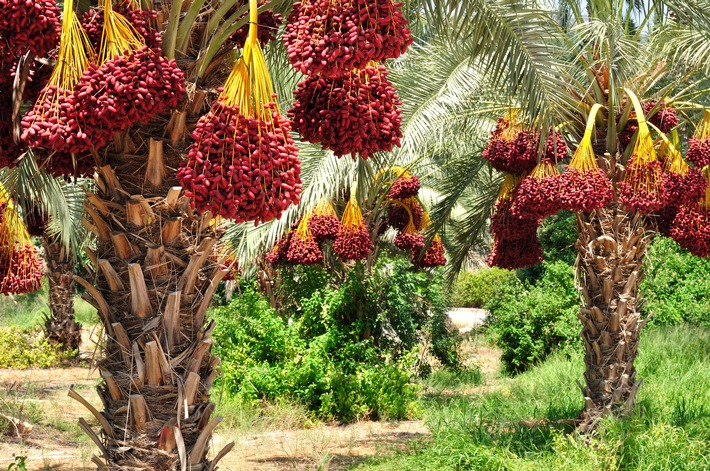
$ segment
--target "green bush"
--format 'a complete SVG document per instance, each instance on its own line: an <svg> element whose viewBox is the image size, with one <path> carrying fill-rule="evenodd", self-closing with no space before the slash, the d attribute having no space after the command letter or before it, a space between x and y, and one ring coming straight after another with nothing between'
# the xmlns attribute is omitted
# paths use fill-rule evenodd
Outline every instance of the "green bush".
<svg viewBox="0 0 710 471"><path fill-rule="evenodd" d="M453 290L449 304L454 307L479 308L484 307L494 294L501 289L501 286L508 283L514 283L516 280L515 272L494 267L472 272L465 272L461 273Z"/></svg>
<svg viewBox="0 0 710 471"><path fill-rule="evenodd" d="M408 258L383 255L378 259L366 298L372 300L371 308L376 318L376 339L378 345L396 354L410 350L425 339L431 353L445 367L456 369L460 366L460 349L462 338L449 321L446 306L443 277L440 271L428 272L414 269Z"/></svg>
<svg viewBox="0 0 710 471"><path fill-rule="evenodd" d="M544 263L541 277L534 286L520 282L503 285L502 289L494 295L486 306L491 313L488 323L502 351L502 358L505 368L510 372L517 373L523 371L543 359L556 348L565 348L574 346L580 342L579 337L580 326L577 317L579 306L578 295L574 285L573 268L564 262L559 261L552 263Z"/></svg>
<svg viewBox="0 0 710 471"><path fill-rule="evenodd" d="M357 323L350 329L340 328L337 320L353 307L347 295L348 287L344 286L339 290L318 290L302 303L303 315L287 322L251 286L227 306L216 309L213 313L218 322L214 332L216 354L221 357L223 373L221 383L229 396L245 403L255 405L262 399L274 402L284 399L301 403L324 420L351 421L362 417L399 419L409 416L415 399L415 387L410 381L410 357L405 356L399 361L387 360L371 339L357 340Z"/></svg>
<svg viewBox="0 0 710 471"><path fill-rule="evenodd" d="M0 368L24 369L29 368L50 368L58 365L76 353L74 352L62 353L57 346L52 345L47 341L39 327L24 329L13 327L0 327Z"/></svg>
<svg viewBox="0 0 710 471"><path fill-rule="evenodd" d="M653 314L651 324L660 325L673 325L688 321L698 324L710 326L710 261L695 256L682 249L671 239L659 236L651 243L645 262L645 277L639 288L645 300L641 310L644 315Z"/></svg>

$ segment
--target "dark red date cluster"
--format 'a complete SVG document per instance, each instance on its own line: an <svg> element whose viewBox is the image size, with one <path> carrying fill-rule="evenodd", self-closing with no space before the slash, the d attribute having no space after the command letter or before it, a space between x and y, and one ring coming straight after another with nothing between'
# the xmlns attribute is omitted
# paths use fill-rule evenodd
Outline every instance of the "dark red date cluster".
<svg viewBox="0 0 710 471"><path fill-rule="evenodd" d="M314 238L319 243L329 240L333 240L336 238L341 225L339 219L334 214L322 214L314 213L308 220L308 227Z"/></svg>
<svg viewBox="0 0 710 471"><path fill-rule="evenodd" d="M692 205L705 197L706 191L708 184L707 180L699 169L694 168L690 168L685 175L678 173L667 171L663 171L662 182L662 192L664 200L664 205L669 206Z"/></svg>
<svg viewBox="0 0 710 471"><path fill-rule="evenodd" d="M146 122L155 115L177 106L179 101L185 93L184 74L174 60L169 60L161 55L161 50L145 47L125 56L116 57L100 66L92 65L84 73L74 91L75 95L83 102L86 116L85 121L89 121L91 113L105 127L111 129L111 137L115 131L120 131L138 122Z"/></svg>
<svg viewBox="0 0 710 471"><path fill-rule="evenodd" d="M495 169L502 172L514 174L522 174L528 172L534 168L537 163L537 152L533 155L524 154L518 155L516 143L517 132L510 130L511 124L509 120L505 117L500 117L497 122L496 126L492 132L491 137L487 145L482 152L482 158L490 162L491 166Z"/></svg>
<svg viewBox="0 0 710 471"><path fill-rule="evenodd" d="M662 133L668 133L679 124L679 119L676 111L673 107L666 106L665 102L661 102L660 106L656 113L648 118L648 121L659 129ZM644 114L646 115L657 105L654 100L643 102L642 106Z"/></svg>
<svg viewBox="0 0 710 471"><path fill-rule="evenodd" d="M343 260L362 260L366 258L373 249L373 244L368 231L367 227L349 227L345 225L341 225L338 235L335 240L333 246L334 252Z"/></svg>
<svg viewBox="0 0 710 471"><path fill-rule="evenodd" d="M511 140L510 135L510 122L504 117L498 119L497 124L486 147L483 151L482 157L490 162L492 167L501 172L519 175L530 172L538 163L540 133L527 130L519 131ZM547 136L544 159L554 162L560 162L568 157L568 149L560 133L554 132Z"/></svg>
<svg viewBox="0 0 710 471"><path fill-rule="evenodd" d="M610 181L602 170L598 168L589 170L582 172L573 168L568 168L558 179L560 186L562 208L576 212L589 212L602 208L610 203L614 198L612 185Z"/></svg>
<svg viewBox="0 0 710 471"><path fill-rule="evenodd" d="M290 264L309 265L320 263L323 259L323 255L318 243L315 239L312 234L302 234L296 231L290 239L286 255L286 259Z"/></svg>
<svg viewBox="0 0 710 471"><path fill-rule="evenodd" d="M59 155L52 160L57 161L60 155L80 154L103 147L110 141L114 133L140 121L146 121L156 114L176 105L185 92L183 73L174 62L163 57L158 49L154 50L145 47L126 56L122 56L108 61L99 67L92 64L83 74L79 81L71 91L59 89L55 86L49 86L35 105L22 119L22 139L29 147L43 149L47 152L56 151ZM56 163L57 168L69 166Z"/></svg>
<svg viewBox="0 0 710 471"><path fill-rule="evenodd" d="M287 261L287 255L291 239L294 233L293 231L290 231L285 235L277 242L269 253L265 257L268 263L275 267L280 265Z"/></svg>
<svg viewBox="0 0 710 471"><path fill-rule="evenodd" d="M411 33L401 12L402 3L397 3L390 0L304 0L295 3L287 23L283 38L292 65L304 75L321 75L336 77L351 70L364 68L371 61L379 62L389 58L398 58L413 41Z"/></svg>
<svg viewBox="0 0 710 471"><path fill-rule="evenodd" d="M710 215L706 208L702 208L697 205L684 205L679 208L676 215L670 230L670 235L679 245L695 255L701 257L707 257L710 253Z"/></svg>
<svg viewBox="0 0 710 471"><path fill-rule="evenodd" d="M330 79L323 76L311 76L299 83L294 93L295 103L287 115L292 119L294 128L305 141L322 144L323 149L330 149L339 157L350 154L355 159L358 153L363 159L367 159L372 153L391 150L394 145L399 145L402 137L400 102L396 90L387 78L387 69L382 65L368 65L362 69L351 71L339 78Z"/></svg>
<svg viewBox="0 0 710 471"><path fill-rule="evenodd" d="M421 186L419 179L416 175L407 176L403 175L392 183L387 196L390 199L403 199L417 196Z"/></svg>
<svg viewBox="0 0 710 471"><path fill-rule="evenodd" d="M695 167L701 169L710 164L710 139L699 139L694 137L689 139L688 143L689 147L687 152L686 159L692 163Z"/></svg>
<svg viewBox="0 0 710 471"><path fill-rule="evenodd" d="M162 37L155 27L157 19L157 11L151 10L135 9L131 0L118 0L113 3L113 10L126 18L135 29L144 39L147 46L152 49L160 48L162 41ZM93 47L96 52L100 51L104 20L104 13L102 8L91 8L81 16L81 22Z"/></svg>
<svg viewBox="0 0 710 471"><path fill-rule="evenodd" d="M496 202L492 216L489 229L492 235L498 239L506 239L511 240L528 238L531 233L536 233L538 227L541 220L537 218L525 218L521 219L515 216L511 212L511 208L513 204L513 200L509 198L500 200Z"/></svg>
<svg viewBox="0 0 710 471"><path fill-rule="evenodd" d="M401 250L410 251L416 250L418 255L420 251L424 248L425 244L424 236L418 233L414 233L402 232L397 235L393 240L393 245Z"/></svg>
<svg viewBox="0 0 710 471"><path fill-rule="evenodd" d="M561 175L557 174L539 178L532 175L525 177L515 191L515 194L511 208L512 215L520 219L541 219L556 214L566 206L561 191Z"/></svg>
<svg viewBox="0 0 710 471"><path fill-rule="evenodd" d="M9 62L29 51L35 56L44 57L58 45L60 33L60 10L54 0L0 0L0 37L3 43L0 47L2 54L0 61Z"/></svg>
<svg viewBox="0 0 710 471"><path fill-rule="evenodd" d="M44 271L43 266L43 262L34 246L29 244L16 244L11 247L3 248L3 252L0 256L0 293L7 295L10 294L22 294L37 291L41 286L41 281Z"/></svg>
<svg viewBox="0 0 710 471"><path fill-rule="evenodd" d="M649 162L640 162L634 154L627 165L624 180L619 185L619 201L629 209L644 214L658 211L663 205L664 200L662 178L662 166L661 162L656 160Z"/></svg>
<svg viewBox="0 0 710 471"><path fill-rule="evenodd" d="M528 130L522 130L517 135L513 143L512 159L520 162L518 166L524 166L524 170L517 172L509 172L507 173L521 174L533 169L538 161L541 134L539 132L535 132ZM546 160L552 163L558 163L568 158L568 149L565 142L560 133L556 132L552 132L547 137L542 160Z"/></svg>
<svg viewBox="0 0 710 471"><path fill-rule="evenodd" d="M502 268L512 270L532 266L543 261L543 254L541 245L536 233L530 233L526 238L512 239L504 239L494 240L493 248L486 261L489 266Z"/></svg>
<svg viewBox="0 0 710 471"><path fill-rule="evenodd" d="M253 221L257 224L278 218L288 206L299 202L301 193L300 162L297 155L298 150L289 134L290 122L275 112L275 103L267 104L267 111L273 112L271 121L242 115L237 107L230 107L218 101L209 113L200 118L192 135L195 142L190 148L186 165L178 170L177 177L195 208L202 212L209 210L216 215L239 222Z"/></svg>
<svg viewBox="0 0 710 471"><path fill-rule="evenodd" d="M83 107L84 101L73 94L72 90L65 90L52 85L44 90L43 95L27 113L22 119L22 140L28 147L44 149L48 152L55 151L63 154L82 153L92 149L97 149L105 145L111 137L111 130L106 127Z"/></svg>
<svg viewBox="0 0 710 471"><path fill-rule="evenodd" d="M441 240L436 236L430 245L422 255L422 247L412 249L412 254L411 261L412 265L418 268L427 268L439 266L443 266L446 264L445 249Z"/></svg>

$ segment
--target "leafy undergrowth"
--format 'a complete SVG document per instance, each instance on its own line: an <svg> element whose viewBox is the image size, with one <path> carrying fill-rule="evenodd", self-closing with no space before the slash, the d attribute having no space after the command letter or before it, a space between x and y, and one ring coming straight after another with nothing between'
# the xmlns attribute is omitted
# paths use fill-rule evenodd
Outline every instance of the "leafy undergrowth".
<svg viewBox="0 0 710 471"><path fill-rule="evenodd" d="M24 369L29 368L49 368L59 366L65 361L75 356L76 351L63 352L56 346L49 343L39 327L24 329L12 327L0 327L0 368Z"/></svg>
<svg viewBox="0 0 710 471"><path fill-rule="evenodd" d="M686 326L654 328L644 333L637 362L639 377L644 379L634 416L623 419L607 419L600 426L598 435L590 438L577 435L564 419L575 418L582 406L582 397L574 381L582 378L582 356L553 355L540 365L514 378L494 379L472 394L429 395L425 397L425 420L432 433L431 439L411 444L408 451L379 456L355 469L412 471L445 470L645 470L695 470L710 469L710 373L710 329Z"/></svg>

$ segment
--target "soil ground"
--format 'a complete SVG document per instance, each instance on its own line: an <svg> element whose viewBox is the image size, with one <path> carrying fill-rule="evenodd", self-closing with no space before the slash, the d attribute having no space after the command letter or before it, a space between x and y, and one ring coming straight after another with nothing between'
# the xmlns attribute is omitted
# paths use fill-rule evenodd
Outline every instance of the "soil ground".
<svg viewBox="0 0 710 471"><path fill-rule="evenodd" d="M364 461L376 454L390 453L396 449L406 449L415 442L428 439L429 431L422 420L393 422L362 422L341 426L320 424L307 428L244 430L217 429L212 446L212 455L231 440L237 445L218 465L223 471L320 470L340 470ZM71 386L94 406L101 406L95 387L99 382L97 370L86 367L71 367L41 370L0 370L0 389L21 401L28 420L36 414L32 431L23 438L0 437L0 469L6 469L16 455L26 456L28 470L71 470L82 471L95 469L91 462L91 456L98 451L96 447L76 425L79 418L83 416L96 431L99 427L89 412L80 404L66 395ZM468 357L480 366L485 377L497 376L499 351L475 342L468 347ZM84 356L91 356L91 352L83 352Z"/></svg>

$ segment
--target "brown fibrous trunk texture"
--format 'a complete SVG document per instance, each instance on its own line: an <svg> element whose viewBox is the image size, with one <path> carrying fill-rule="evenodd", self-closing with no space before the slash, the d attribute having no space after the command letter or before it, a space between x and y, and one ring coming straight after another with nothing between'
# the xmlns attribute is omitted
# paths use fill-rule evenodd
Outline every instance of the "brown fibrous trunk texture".
<svg viewBox="0 0 710 471"><path fill-rule="evenodd" d="M81 326L74 318L74 282L73 275L74 261L68 249L55 240L50 240L45 234L42 238L47 268L46 272L49 288L49 301L50 315L45 318L45 334L49 342L59 346L62 351L78 350L81 342Z"/></svg>
<svg viewBox="0 0 710 471"><path fill-rule="evenodd" d="M102 426L97 435L84 420L80 424L100 449L101 455L92 459L101 470L211 470L232 444L211 460L207 459L208 444L214 429L221 419L210 417L216 405L210 400L210 389L216 377L219 359L211 354L213 322L207 322L205 315L214 291L224 274L216 257L220 230L209 214L199 214L191 209L189 201L177 186L175 176L185 144L162 141L162 128L151 130L142 129L125 136L117 136L113 149L131 149L132 155L108 151L96 179L98 192L92 199L85 224L98 238L96 250L88 252L92 263L89 279L77 279L87 290L86 297L97 309L106 334L104 356L97 364L104 382L97 388L104 407L101 412L86 402L74 390L71 396L85 404ZM134 146L122 145L121 140L129 138Z"/></svg>
<svg viewBox="0 0 710 471"><path fill-rule="evenodd" d="M640 319L638 285L643 275L643 261L652 232L647 229L647 221L638 213L629 213L616 202L607 207L588 214L577 213L578 230L576 276L583 304L578 315L583 327L581 334L585 350L585 386L580 385L585 399L579 430L583 432L593 431L601 418L610 414L621 415L630 412L634 405L636 394L642 382L638 379L634 363L638 349L639 334L646 321Z"/></svg>

